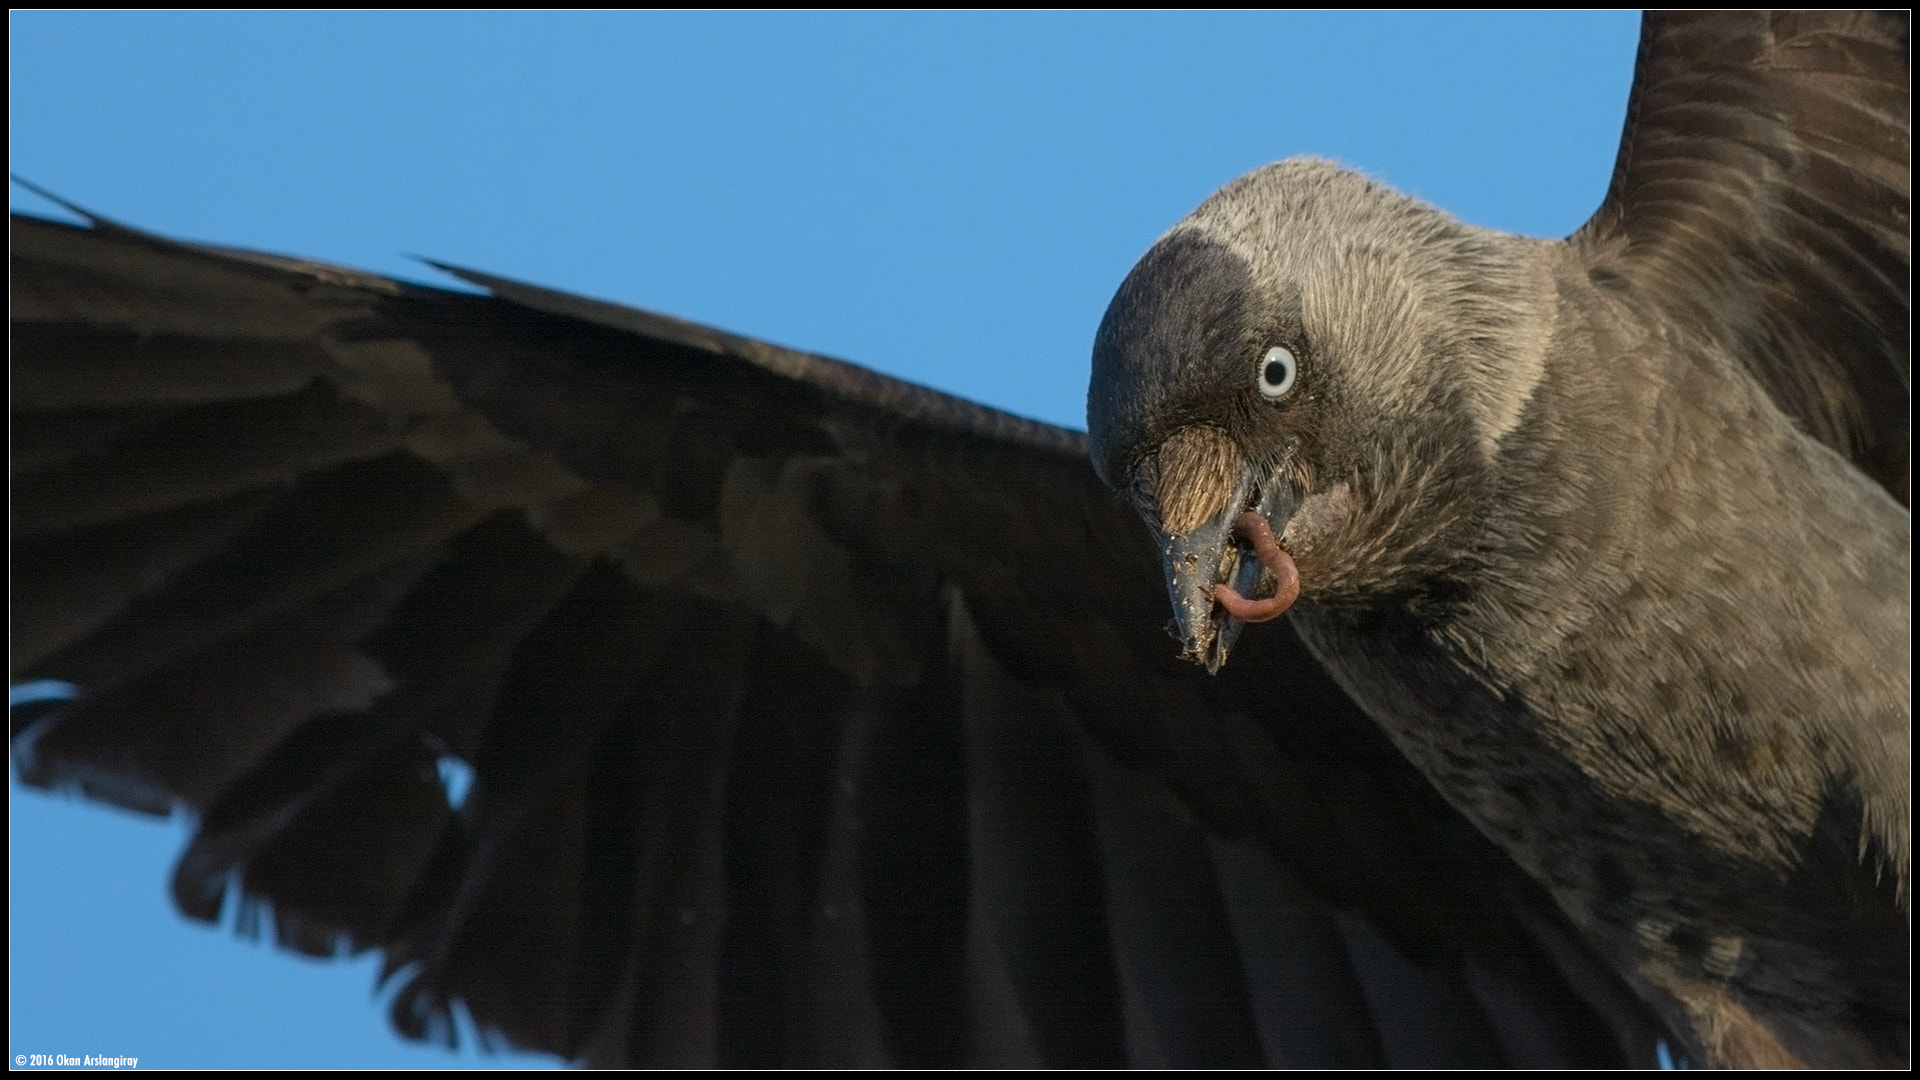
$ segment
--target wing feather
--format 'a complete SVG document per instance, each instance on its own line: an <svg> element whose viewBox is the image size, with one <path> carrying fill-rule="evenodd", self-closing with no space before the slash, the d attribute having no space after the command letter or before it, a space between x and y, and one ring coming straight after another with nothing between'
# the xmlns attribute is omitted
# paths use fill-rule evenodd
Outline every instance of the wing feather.
<svg viewBox="0 0 1920 1080"><path fill-rule="evenodd" d="M186 805L200 820L172 883L178 906L202 920L237 902L241 923L310 955L379 948L398 988L392 1019L412 1037L450 1039L458 1001L494 1036L596 1065L1371 1064L1420 1061L1621 1063L1620 1020L1603 1015L1527 920L1567 929L1529 880L1445 804L1285 634L1244 646L1229 674L1211 680L1173 656L1151 542L1086 465L1084 437L832 361L633 310L463 271L494 295L447 292L275 256L182 245L113 225L82 229L14 218L15 490L14 675L78 685L76 700L20 720L13 737L22 778L153 812ZM474 775L464 799L441 782L449 767ZM1419 1042L1438 1016L1454 1033Z"/></svg>
<svg viewBox="0 0 1920 1080"><path fill-rule="evenodd" d="M1608 195L1595 216L1570 239L1595 272L1626 283L1636 300L1658 310L1662 324L1711 340L1732 354L1807 433L1843 454L1904 503L1909 493L1910 106L1908 12L1650 13L1646 16L1622 143Z"/></svg>

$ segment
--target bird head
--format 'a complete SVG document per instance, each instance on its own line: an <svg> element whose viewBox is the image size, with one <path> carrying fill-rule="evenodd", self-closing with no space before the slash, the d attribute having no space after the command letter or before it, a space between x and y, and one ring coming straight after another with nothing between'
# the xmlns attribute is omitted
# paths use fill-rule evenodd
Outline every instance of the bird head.
<svg viewBox="0 0 1920 1080"><path fill-rule="evenodd" d="M1126 277L1104 316L1095 341L1088 408L1093 464L1106 484L1127 494L1159 541L1178 634L1188 657L1216 671L1245 623L1276 617L1298 598L1325 604L1431 589L1469 553L1475 508L1503 439L1519 424L1537 382L1550 326L1541 242L1473 227L1348 170L1318 159L1294 159L1259 169L1229 184L1161 238Z"/></svg>

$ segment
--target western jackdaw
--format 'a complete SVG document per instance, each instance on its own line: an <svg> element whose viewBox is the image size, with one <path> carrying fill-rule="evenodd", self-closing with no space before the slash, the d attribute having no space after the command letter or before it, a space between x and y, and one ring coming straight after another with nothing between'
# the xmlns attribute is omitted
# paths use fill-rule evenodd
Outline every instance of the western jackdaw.
<svg viewBox="0 0 1920 1080"><path fill-rule="evenodd" d="M1737 1066L1904 1064L1907 1054L1909 518L1906 491L1906 19L1903 15L1649 17L1613 189L1593 221L1563 242L1481 230L1330 162L1301 158L1261 168L1228 184L1158 241L1119 288L1096 339L1088 415L1095 465L1155 529L1186 655L1217 671L1244 625L1286 613L1305 645L1454 805L1518 861L1707 1063Z"/></svg>

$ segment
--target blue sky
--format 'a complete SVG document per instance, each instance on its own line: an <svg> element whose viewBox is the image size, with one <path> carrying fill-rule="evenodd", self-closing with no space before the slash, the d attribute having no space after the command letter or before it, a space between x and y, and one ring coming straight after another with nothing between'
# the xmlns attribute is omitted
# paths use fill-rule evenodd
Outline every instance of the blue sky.
<svg viewBox="0 0 1920 1080"><path fill-rule="evenodd" d="M1639 20L1635 14L1435 15L104 14L14 13L10 18L12 169L116 220L175 236L323 259L434 282L408 252L629 303L847 359L1036 418L1081 427L1091 333L1114 288L1153 239L1221 183L1270 160L1311 152L1357 167L1480 225L1549 237L1582 224L1604 194L1623 116ZM319 964L180 920L164 889L186 829L13 787L10 824L10 1053L128 1054L147 1066L418 1066L539 1063L542 1058L453 1056L392 1037L372 988L372 960ZM51 206L14 185L14 208L52 214Z"/></svg>

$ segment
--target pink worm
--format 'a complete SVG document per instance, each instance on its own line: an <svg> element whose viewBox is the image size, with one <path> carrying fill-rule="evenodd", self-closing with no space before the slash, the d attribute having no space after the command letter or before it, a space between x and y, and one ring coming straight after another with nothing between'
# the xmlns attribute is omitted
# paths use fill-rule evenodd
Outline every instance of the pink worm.
<svg viewBox="0 0 1920 1080"><path fill-rule="evenodd" d="M1277 583L1275 594L1270 598L1253 600L1242 597L1229 585L1223 583L1213 587L1212 596L1230 615L1247 623L1270 621L1283 613L1297 600L1300 589L1298 570L1290 556L1279 547L1267 521L1258 513L1249 510L1236 517L1233 526L1233 535L1249 543L1259 561L1273 576Z"/></svg>

